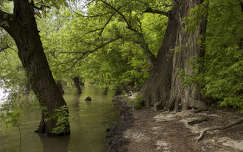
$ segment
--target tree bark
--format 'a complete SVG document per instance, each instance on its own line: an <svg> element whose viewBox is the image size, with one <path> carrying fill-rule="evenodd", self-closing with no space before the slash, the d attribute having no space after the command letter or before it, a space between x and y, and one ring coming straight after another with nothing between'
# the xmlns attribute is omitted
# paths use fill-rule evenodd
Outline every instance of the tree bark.
<svg viewBox="0 0 243 152"><path fill-rule="evenodd" d="M62 82L61 80L57 80L56 83L59 90L62 96L63 94L64 96L64 91L63 87Z"/></svg>
<svg viewBox="0 0 243 152"><path fill-rule="evenodd" d="M182 80L179 76L182 71L186 75L191 76L196 73L193 71L192 60L204 56L205 47L203 47L203 43L199 44L199 39L201 42L205 41L206 23L206 16L201 19L201 24L196 25L196 26L192 33L185 30L185 23L182 22L182 20L190 15L190 10L204 1L200 0L181 0L178 5L180 6L178 11L179 13L178 20L179 18L179 23L176 44L177 50L173 57L173 68L171 84L171 88L170 99L167 105L167 109L178 111L179 105L181 105L183 110L190 108L206 109L206 105L201 99L200 89L198 85L194 84L190 86L186 87L182 85Z"/></svg>
<svg viewBox="0 0 243 152"><path fill-rule="evenodd" d="M192 66L189 60L196 57L199 57L203 54L202 49L198 43L198 41L201 37L200 38L201 34L205 34L206 24L206 20L203 20L201 24L197 26L194 33L190 33L185 30L185 25L182 20L189 15L192 8L199 4L203 2L202 0L174 0L174 4L172 9L169 13L168 18L168 24L165 36L157 58L157 62L152 68L150 75L142 90L146 106L154 105L155 111L158 108L162 108L168 110L178 110L180 103L183 107L183 109L187 109L191 106L198 107L205 107L204 103L200 101L200 95L198 86L194 85L188 88L184 88L179 77L180 70L184 70L186 74L191 75L193 74Z"/></svg>
<svg viewBox="0 0 243 152"><path fill-rule="evenodd" d="M33 4L26 0L14 0L14 14L9 16L8 25L3 27L14 39L18 49L18 54L24 68L27 74L32 89L36 95L39 100L41 106L45 108L42 109L42 116L40 124L37 132L46 134L51 135L67 135L70 133L70 129L68 119L68 109L62 107L66 106L64 99L59 90L53 77L51 72L45 55L43 49L34 15ZM61 117L65 117L66 122L58 122L58 120L61 120ZM63 110L61 115L56 113L59 108ZM54 129L59 127L63 128L57 132L54 132Z"/></svg>
<svg viewBox="0 0 243 152"><path fill-rule="evenodd" d="M78 96L80 96L82 92L80 85L81 85L80 80L80 78L78 77L74 77L73 80L75 86L77 90L77 92L76 92Z"/></svg>
<svg viewBox="0 0 243 152"><path fill-rule="evenodd" d="M142 92L144 96L145 104L146 106L150 106L153 105L157 110L158 106L163 107L165 106L167 100L169 99L170 91L172 69L172 65L173 51L172 51L175 47L176 38L178 26L179 24L177 18L177 12L178 6L175 4L172 9L168 14L168 24L164 38L160 50L159 48L159 53L156 62L153 66L150 73L150 76L142 89Z"/></svg>

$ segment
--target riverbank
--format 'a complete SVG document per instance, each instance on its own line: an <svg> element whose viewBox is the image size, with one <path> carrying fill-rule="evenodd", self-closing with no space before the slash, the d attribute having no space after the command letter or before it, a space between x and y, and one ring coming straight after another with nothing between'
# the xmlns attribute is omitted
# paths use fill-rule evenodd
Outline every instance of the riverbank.
<svg viewBox="0 0 243 152"><path fill-rule="evenodd" d="M225 110L218 110L214 109L198 113L191 110L177 113L159 112L155 112L151 109L143 109L132 112L132 121L127 122L130 126L120 130L120 135L113 138L113 142L118 142L124 144L114 147L121 150L111 152L239 152L243 151L243 115ZM127 123L123 121L121 126Z"/></svg>
<svg viewBox="0 0 243 152"><path fill-rule="evenodd" d="M117 125L116 125L111 128L107 129L106 141L108 149L107 148L107 152L125 152L127 151L126 146L128 143L128 139L125 138L123 134L127 129L131 128L134 122L134 120L132 108L121 96L115 96L112 101L115 108L117 108L119 112L120 119Z"/></svg>

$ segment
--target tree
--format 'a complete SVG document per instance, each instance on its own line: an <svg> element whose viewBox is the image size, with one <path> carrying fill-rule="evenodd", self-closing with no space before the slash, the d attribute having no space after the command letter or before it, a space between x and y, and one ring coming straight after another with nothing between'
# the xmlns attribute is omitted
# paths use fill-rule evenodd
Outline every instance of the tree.
<svg viewBox="0 0 243 152"><path fill-rule="evenodd" d="M65 66L71 66L73 71L77 71L76 75L81 73L84 77L101 84L122 86L131 84L133 81L142 83L147 76L147 72L150 72L150 76L142 89L142 93L146 102L147 106L158 106L167 110L173 110L193 108L205 109L204 97L222 101L220 105L232 106L236 108L242 107L242 21L242 16L243 4L242 0L217 0L213 1L203 0L184 1L184 0L163 1L153 0L125 0L121 1L115 0L98 0L91 1L87 12L78 11L73 14L70 22L56 34L48 36L52 38L55 37L53 41L46 40L48 45L53 44L58 41L61 47L61 49L55 53L59 55L58 60L63 62ZM101 44L115 36L121 37L117 41L113 41L105 46ZM66 64L68 60L72 61L71 64ZM93 49L93 51L84 51ZM167 27L166 31L163 27ZM98 46L99 49L94 49Z"/></svg>
<svg viewBox="0 0 243 152"><path fill-rule="evenodd" d="M11 36L14 40L17 46L18 50L18 55L27 74L32 89L36 95L39 100L40 104L43 108L41 121L37 132L46 134L51 135L66 135L70 133L68 118L68 109L64 108L66 104L58 88L50 70L42 45L36 23L35 16L35 7L34 1L24 0L14 0L13 3L14 5L13 14L5 12L2 10L0 10L0 23L1 27L5 29ZM59 114L61 109L64 115L57 114L55 113L59 112ZM57 128L62 128L62 130L54 130ZM58 120L66 120L62 122ZM60 117L66 117L64 119Z"/></svg>
<svg viewBox="0 0 243 152"><path fill-rule="evenodd" d="M79 77L75 77L72 79L77 90L76 91L76 95L79 96L81 95L82 91L81 87L80 87L82 79L81 78L81 82Z"/></svg>
<svg viewBox="0 0 243 152"><path fill-rule="evenodd" d="M207 1L202 1L196 0L188 2L183 0L177 1L165 1L161 2L156 0L150 1L143 0L141 1L119 1L97 0L94 4L90 6L89 12L85 15L80 15L89 18L100 17L104 22L100 22L102 25L87 32L102 38L108 30L115 35L117 34L126 42L130 42L139 46L143 50L144 54L150 62L151 67L150 76L147 81L142 90L147 106L152 105L171 110L173 109L178 110L178 105L182 105L183 109L186 109L191 107L204 108L204 104L200 101L201 99L198 86L185 87L182 83L182 78L180 76L183 72L187 75L193 75L193 68L190 59L202 56L204 49L202 45L197 42L205 40L204 36L206 27L206 13L201 14L195 24L193 32L187 30L188 23L185 19L191 16L191 10L198 6L202 7L207 7ZM147 37L149 32L145 32L146 28L143 27L143 19L146 15L144 14L155 14L166 17L168 18L167 28L162 40L161 47L156 51L152 50L151 44ZM114 22L113 28L109 28L112 24Z"/></svg>
<svg viewBox="0 0 243 152"><path fill-rule="evenodd" d="M121 37L118 41L114 41L101 49L99 49L105 53L97 53L99 56L92 55L94 60L93 64L104 63L97 66L90 66L86 69L92 69L100 71L101 73L93 72L97 74L85 74L92 78L96 77L99 82L104 82L111 85L120 85L124 86L134 84L133 86L140 87L146 77L149 66L148 61L153 64L157 51L158 45L163 37L164 30L160 30L165 26L167 18L159 16L158 13L164 13L157 10L157 12L153 14L147 14L148 12L146 4L134 1L111 1L99 0L94 3L90 4L89 11L84 15L80 12L76 12L73 17L76 22L68 25L66 30L72 33L70 37L65 32L65 35L58 36L59 38L65 36L61 43L62 44L68 43L68 47L64 47L70 50L69 52L60 51L60 53L69 53L68 56L74 56L74 61L79 58L77 54L78 52L82 53L83 47L86 46L87 48L96 46L100 42L96 40L102 40L109 37L113 37L117 35ZM86 36L85 41L81 40L80 34ZM153 6L157 1L152 1L150 5ZM81 51L79 45L81 41L82 44ZM80 20L85 21L80 24ZM119 58L117 54L121 54ZM80 59L78 63L82 63ZM93 70L86 70L91 71Z"/></svg>
<svg viewBox="0 0 243 152"><path fill-rule="evenodd" d="M179 24L176 42L176 48L173 58L173 68L170 87L171 87L170 97L166 106L169 110L174 109L177 111L179 107L179 104L181 104L183 110L186 110L190 108L205 109L206 107L205 101L202 101L202 97L200 92L200 88L195 83L190 86L186 86L182 84L183 80L180 76L182 73L186 75L192 76L196 73L201 72L201 68L196 71L193 68L192 61L196 59L204 56L205 52L205 40L207 21L207 14L208 0L194 0L192 1L181 1L179 8L179 12L180 16L178 16ZM193 22L185 20L194 15L192 10L198 8L201 12L193 18ZM193 28L192 26L190 30L186 27L194 23ZM187 25L185 26L183 21L184 19Z"/></svg>
<svg viewBox="0 0 243 152"><path fill-rule="evenodd" d="M198 5L199 5L204 1L196 0L188 1L182 0L178 1L174 0L172 8L168 13L168 24L165 36L158 54L157 61L155 65L150 74L150 76L142 91L143 91L144 96L147 106L154 105L157 110L157 106L169 110L178 110L178 104L182 105L183 109L187 109L190 106L198 107L199 105L203 105L203 103L201 104L196 86L185 88L182 84L179 75L179 71L184 71L188 74L193 74L192 68L189 59L196 57L200 57L201 53L201 47L197 42L201 39L200 35L205 33L206 23L203 18L196 24L195 31L190 33L185 28L185 22L183 22L184 18L189 17L192 9ZM196 103L198 100L200 103ZM203 106L199 107L202 108Z"/></svg>

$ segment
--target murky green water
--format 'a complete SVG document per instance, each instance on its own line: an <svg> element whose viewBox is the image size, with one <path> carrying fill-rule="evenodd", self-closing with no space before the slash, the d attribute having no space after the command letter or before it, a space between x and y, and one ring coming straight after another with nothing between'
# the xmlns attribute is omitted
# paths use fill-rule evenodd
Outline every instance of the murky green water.
<svg viewBox="0 0 243 152"><path fill-rule="evenodd" d="M65 98L68 103L70 111L70 115L71 135L68 137L50 137L40 136L33 132L37 127L39 123L40 117L39 111L36 110L31 112L28 108L24 113L24 117L22 118L21 131L22 135L21 144L20 146L18 129L16 128L0 129L0 152L106 152L105 140L106 128L110 127L118 118L116 111L112 106L111 99L112 101L111 95L107 96L103 95L103 90L94 88L84 88L82 95L79 99L75 99L70 93L66 93ZM88 96L92 96L92 102L88 105L83 99Z"/></svg>

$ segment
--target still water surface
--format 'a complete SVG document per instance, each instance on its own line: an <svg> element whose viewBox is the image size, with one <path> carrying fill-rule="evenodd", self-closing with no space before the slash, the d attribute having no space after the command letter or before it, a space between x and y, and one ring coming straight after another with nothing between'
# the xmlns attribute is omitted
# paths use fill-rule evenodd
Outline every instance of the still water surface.
<svg viewBox="0 0 243 152"><path fill-rule="evenodd" d="M8 92L2 88L0 86L0 108L2 103L3 104L6 99L8 95Z"/></svg>
<svg viewBox="0 0 243 152"><path fill-rule="evenodd" d="M108 96L103 95L103 90L95 88L84 88L81 97L78 99L67 93L65 96L67 102L70 110L70 115L71 135L68 137L50 137L40 136L33 132L37 127L39 123L40 117L40 112L37 110L32 111L27 109L26 110L23 115L21 126L22 139L20 146L18 128L12 128L6 129L0 128L0 152L106 152L105 139L105 132L106 128L111 127L115 123L118 118L117 112L112 106L111 100L112 100L111 94L106 95ZM83 99L88 96L92 96L92 102L88 105Z"/></svg>

